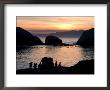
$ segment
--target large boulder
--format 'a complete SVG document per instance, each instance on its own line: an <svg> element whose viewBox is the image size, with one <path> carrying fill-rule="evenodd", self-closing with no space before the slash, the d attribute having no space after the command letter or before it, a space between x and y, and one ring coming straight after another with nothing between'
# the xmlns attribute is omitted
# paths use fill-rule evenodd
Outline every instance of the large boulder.
<svg viewBox="0 0 110 90"><path fill-rule="evenodd" d="M47 36L45 40L45 44L48 45L54 45L55 46L62 45L62 40L55 36Z"/></svg>
<svg viewBox="0 0 110 90"><path fill-rule="evenodd" d="M25 30L19 27L16 27L16 44L17 46L21 45L19 46L26 45L42 45L43 43L39 38L32 35L32 34Z"/></svg>
<svg viewBox="0 0 110 90"><path fill-rule="evenodd" d="M94 74L94 59L90 59L92 60L86 60L80 61L75 65L70 67L68 71L70 72L68 73L74 72L72 73L83 74Z"/></svg>
<svg viewBox="0 0 110 90"><path fill-rule="evenodd" d="M86 47L94 46L94 28L91 29L84 32L83 33L79 39L76 44L79 45Z"/></svg>
<svg viewBox="0 0 110 90"><path fill-rule="evenodd" d="M43 58L42 59L39 65L40 70L41 69L50 69L54 68L54 65L53 58L49 57L45 57Z"/></svg>

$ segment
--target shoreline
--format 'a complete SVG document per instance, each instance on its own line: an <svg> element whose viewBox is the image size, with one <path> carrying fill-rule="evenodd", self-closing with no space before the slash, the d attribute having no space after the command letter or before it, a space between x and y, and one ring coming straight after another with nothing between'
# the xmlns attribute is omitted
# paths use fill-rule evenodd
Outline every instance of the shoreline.
<svg viewBox="0 0 110 90"><path fill-rule="evenodd" d="M92 60L85 60L79 61L76 65L68 67L60 66L48 68L29 68L16 70L16 74L94 74L94 59L90 59Z"/></svg>

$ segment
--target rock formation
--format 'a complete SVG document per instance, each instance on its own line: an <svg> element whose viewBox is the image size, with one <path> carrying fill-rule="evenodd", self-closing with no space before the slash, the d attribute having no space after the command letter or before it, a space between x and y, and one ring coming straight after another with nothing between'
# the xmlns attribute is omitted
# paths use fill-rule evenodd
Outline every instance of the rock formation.
<svg viewBox="0 0 110 90"><path fill-rule="evenodd" d="M18 46L29 45L27 46L32 45L42 45L43 43L39 38L32 35L32 34L25 30L19 27L16 27L16 45Z"/></svg>
<svg viewBox="0 0 110 90"><path fill-rule="evenodd" d="M94 46L94 28L91 29L84 32L83 33L79 39L76 44L79 45L86 47Z"/></svg>
<svg viewBox="0 0 110 90"><path fill-rule="evenodd" d="M55 46L62 45L62 40L55 36L47 36L45 40L45 44L48 45L54 45Z"/></svg>

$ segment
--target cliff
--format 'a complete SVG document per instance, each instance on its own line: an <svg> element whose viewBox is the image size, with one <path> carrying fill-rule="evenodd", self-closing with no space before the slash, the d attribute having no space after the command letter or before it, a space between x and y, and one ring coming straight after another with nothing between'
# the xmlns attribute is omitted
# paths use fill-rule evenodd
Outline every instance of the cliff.
<svg viewBox="0 0 110 90"><path fill-rule="evenodd" d="M35 45L42 45L43 43L39 38L32 35L32 34L25 30L19 27L16 27L16 45L19 46L28 45L26 46Z"/></svg>
<svg viewBox="0 0 110 90"><path fill-rule="evenodd" d="M76 44L79 45L86 47L94 46L94 28L91 29L84 32L83 33L79 39Z"/></svg>

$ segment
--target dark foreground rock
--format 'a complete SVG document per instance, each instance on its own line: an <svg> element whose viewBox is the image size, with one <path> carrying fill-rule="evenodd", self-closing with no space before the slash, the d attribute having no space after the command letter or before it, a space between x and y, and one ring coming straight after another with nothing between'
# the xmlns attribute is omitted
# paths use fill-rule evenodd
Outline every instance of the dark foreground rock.
<svg viewBox="0 0 110 90"><path fill-rule="evenodd" d="M16 44L17 46L21 46L26 45L26 46L35 45L43 45L43 43L39 38L32 35L32 34L25 30L19 27L16 27Z"/></svg>
<svg viewBox="0 0 110 90"><path fill-rule="evenodd" d="M68 70L68 72L72 72L71 73L73 72L77 74L93 74L94 72L94 60L93 59L91 60L85 60L78 62L75 66L71 66Z"/></svg>
<svg viewBox="0 0 110 90"><path fill-rule="evenodd" d="M34 63L34 66L33 65L32 66L33 62L30 62L29 64L29 68L25 69L21 69L16 71L16 74L94 74L94 60L93 59L91 60L84 60L79 62L75 65L70 67L64 67L61 65L61 61L58 65L57 60L54 64L53 59L53 58L44 57L41 61L39 65L36 64L38 63Z"/></svg>
<svg viewBox="0 0 110 90"><path fill-rule="evenodd" d="M79 39L76 44L79 45L80 45L84 47L92 47L90 46L94 47L94 28L91 29L84 32L83 33Z"/></svg>

